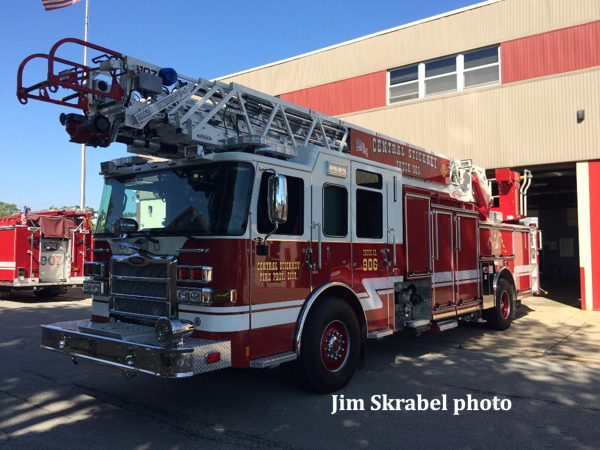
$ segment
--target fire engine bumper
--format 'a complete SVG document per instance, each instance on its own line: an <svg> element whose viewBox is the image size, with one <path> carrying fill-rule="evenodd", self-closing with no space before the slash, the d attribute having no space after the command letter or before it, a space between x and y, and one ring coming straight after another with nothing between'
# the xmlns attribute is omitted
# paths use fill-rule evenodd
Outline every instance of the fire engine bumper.
<svg viewBox="0 0 600 450"><path fill-rule="evenodd" d="M96 323L89 320L73 321L42 325L42 348L90 361L119 368L167 378L181 378L224 368L231 367L231 341L216 341L187 337L179 346L165 347L156 341L153 327L111 321L110 323ZM220 360L209 364L207 356L215 352L220 352Z"/></svg>

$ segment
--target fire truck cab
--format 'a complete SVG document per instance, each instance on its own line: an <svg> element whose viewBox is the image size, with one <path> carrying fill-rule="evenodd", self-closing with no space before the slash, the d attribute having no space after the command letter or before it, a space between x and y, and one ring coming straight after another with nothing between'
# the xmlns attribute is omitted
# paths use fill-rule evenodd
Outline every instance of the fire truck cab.
<svg viewBox="0 0 600 450"><path fill-rule="evenodd" d="M22 86L22 71L31 57L20 66L17 96L25 104L30 97L85 110L83 114L61 114L61 120L73 142L105 147L114 142L125 143L133 156L101 164L105 182L94 241L94 262L85 264L85 290L93 296L91 319L42 325L42 348L131 371L166 377L184 377L228 367L272 367L286 362L300 384L323 393L343 388L364 360L366 341L398 333L442 332L457 326L459 321L486 321L492 329L508 329L521 299L538 292L538 228L518 222L526 217L526 189L532 177L506 169L497 171L495 180L488 180L483 169L336 119L242 86L180 76L173 69L156 66L89 43L69 38L56 44L46 58L49 63L48 80L29 87ZM92 69L57 57L55 52L64 44L84 45L100 53ZM65 88L76 92L58 99L50 95ZM498 198L492 196L492 182L498 183ZM58 71L59 64L71 69Z"/></svg>

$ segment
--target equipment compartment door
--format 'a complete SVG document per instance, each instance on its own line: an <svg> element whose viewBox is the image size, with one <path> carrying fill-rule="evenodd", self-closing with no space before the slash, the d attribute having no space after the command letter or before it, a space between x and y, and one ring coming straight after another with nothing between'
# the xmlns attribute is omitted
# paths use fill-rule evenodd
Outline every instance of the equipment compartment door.
<svg viewBox="0 0 600 450"><path fill-rule="evenodd" d="M458 214L455 217L456 231L455 235L456 239L455 247L456 251L456 308L458 313L462 309L473 306L479 302L479 286L480 274L478 268L478 234L477 217Z"/></svg>
<svg viewBox="0 0 600 450"><path fill-rule="evenodd" d="M67 275L65 274L70 273L70 262L67 260L69 241L65 240L44 240L41 242L40 269L40 282L53 282L66 281Z"/></svg>
<svg viewBox="0 0 600 450"><path fill-rule="evenodd" d="M431 273L431 237L430 214L430 198L411 194L406 194L405 201L405 207L406 239L405 238L407 272L409 276L427 275Z"/></svg>
<svg viewBox="0 0 600 450"><path fill-rule="evenodd" d="M454 307L454 276L453 223L452 213L443 211L433 211L433 272L433 313L442 313Z"/></svg>
<svg viewBox="0 0 600 450"><path fill-rule="evenodd" d="M530 236L529 230L525 231L517 231L514 233L515 239L515 264L514 271L517 293L530 292L532 287L532 266L530 262L531 257L530 254L531 251Z"/></svg>

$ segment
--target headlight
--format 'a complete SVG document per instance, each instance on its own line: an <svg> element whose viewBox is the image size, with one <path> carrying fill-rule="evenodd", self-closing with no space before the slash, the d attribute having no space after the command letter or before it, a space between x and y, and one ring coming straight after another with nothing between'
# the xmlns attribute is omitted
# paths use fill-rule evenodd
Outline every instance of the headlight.
<svg viewBox="0 0 600 450"><path fill-rule="evenodd" d="M156 323L155 328L155 337L160 344L165 345L177 344L184 337L190 334L194 331L194 327L191 322L178 320L173 320L166 317L160 317Z"/></svg>
<svg viewBox="0 0 600 450"><path fill-rule="evenodd" d="M105 290L105 284L106 283L97 281L85 280L83 284L83 289L84 293L91 294L104 294Z"/></svg>

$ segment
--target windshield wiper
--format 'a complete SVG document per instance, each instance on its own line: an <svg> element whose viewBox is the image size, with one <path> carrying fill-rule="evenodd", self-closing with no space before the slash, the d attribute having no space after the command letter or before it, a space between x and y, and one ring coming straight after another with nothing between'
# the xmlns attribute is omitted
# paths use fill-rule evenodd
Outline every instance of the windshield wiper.
<svg viewBox="0 0 600 450"><path fill-rule="evenodd" d="M155 254L138 246L126 242L122 242L118 245L122 248L126 248L138 251L142 255L159 256Z"/></svg>

